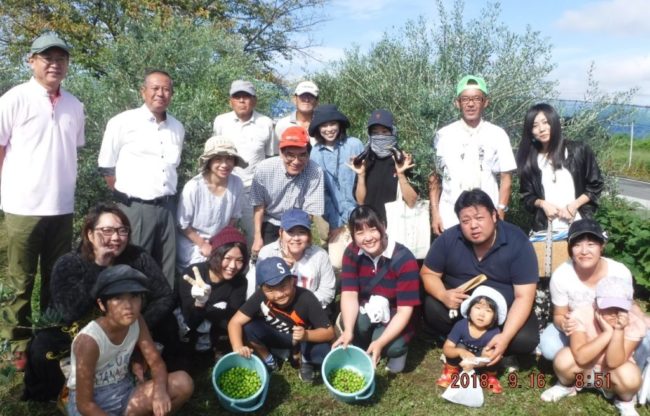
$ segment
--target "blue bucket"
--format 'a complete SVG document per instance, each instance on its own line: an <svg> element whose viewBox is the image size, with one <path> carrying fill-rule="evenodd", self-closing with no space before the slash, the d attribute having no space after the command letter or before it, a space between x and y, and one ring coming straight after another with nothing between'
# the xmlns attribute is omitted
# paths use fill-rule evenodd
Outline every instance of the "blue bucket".
<svg viewBox="0 0 650 416"><path fill-rule="evenodd" d="M350 344L347 348L339 347L330 351L323 361L322 366L321 375L326 386L336 399L347 403L369 399L374 394L375 388L375 375L374 366L370 356L363 350ZM331 385L328 379L329 373L340 368L352 370L360 374L364 377L364 385L362 389L353 393L346 393L338 390Z"/></svg>
<svg viewBox="0 0 650 416"><path fill-rule="evenodd" d="M216 364L213 369L212 376L212 383L222 407L231 412L239 412L243 413L257 411L264 403L267 396L270 379L266 367L259 357L253 355L248 359L243 357L237 353L233 352L223 356ZM258 374L261 380L261 386L252 396L242 399L235 399L228 396L219 389L218 384L218 379L223 372L235 367L241 367L253 370Z"/></svg>

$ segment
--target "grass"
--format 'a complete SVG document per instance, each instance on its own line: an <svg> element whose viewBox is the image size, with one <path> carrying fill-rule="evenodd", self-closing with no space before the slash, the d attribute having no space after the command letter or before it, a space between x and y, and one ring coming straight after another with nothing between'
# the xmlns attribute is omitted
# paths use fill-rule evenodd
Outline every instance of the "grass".
<svg viewBox="0 0 650 416"><path fill-rule="evenodd" d="M634 143L633 154L631 166L628 167L629 149L628 145L621 143L617 143L611 150L610 156L605 162L605 166L608 166L612 172L618 175L644 181L650 181L650 146L646 143L650 143L650 139Z"/></svg>

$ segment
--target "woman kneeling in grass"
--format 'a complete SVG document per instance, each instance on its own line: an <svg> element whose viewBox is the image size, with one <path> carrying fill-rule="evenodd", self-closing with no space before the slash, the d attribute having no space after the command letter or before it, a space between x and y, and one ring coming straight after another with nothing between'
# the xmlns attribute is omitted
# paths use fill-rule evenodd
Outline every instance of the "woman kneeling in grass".
<svg viewBox="0 0 650 416"><path fill-rule="evenodd" d="M193 381L187 373L180 371L168 374L140 312L146 288L146 277L140 272L126 265L119 265L105 269L100 273L91 293L103 315L86 325L75 338L72 345L71 373L67 385L70 390L67 415L151 415L162 416L178 409L193 393ZM151 369L152 380L135 385L134 379L129 372L129 362L136 345Z"/></svg>
<svg viewBox="0 0 650 416"><path fill-rule="evenodd" d="M574 330L569 334L570 347L563 348L556 356L552 364L560 382L540 395L543 401L554 402L564 397L571 396L584 387L593 387L601 390L606 398L615 398L614 403L621 415L637 415L634 398L641 385L641 371L632 358L634 351L646 333L646 327L642 318L632 311L633 287L629 280L609 276L602 279L596 287L596 298L594 306L586 305L571 312L571 318L574 322Z"/></svg>

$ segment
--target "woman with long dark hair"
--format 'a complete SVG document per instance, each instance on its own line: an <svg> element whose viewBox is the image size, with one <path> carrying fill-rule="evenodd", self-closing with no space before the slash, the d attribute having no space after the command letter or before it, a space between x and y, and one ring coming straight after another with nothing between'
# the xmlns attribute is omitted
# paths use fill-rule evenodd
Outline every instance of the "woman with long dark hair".
<svg viewBox="0 0 650 416"><path fill-rule="evenodd" d="M603 179L594 154L591 148L583 142L565 140L562 134L560 116L550 104L541 103L531 107L525 116L522 139L516 157L520 181L520 193L525 208L534 215L532 230L537 231L546 230L551 219L553 230L566 230L573 221L582 218L592 218L598 206L598 200L603 188Z"/></svg>

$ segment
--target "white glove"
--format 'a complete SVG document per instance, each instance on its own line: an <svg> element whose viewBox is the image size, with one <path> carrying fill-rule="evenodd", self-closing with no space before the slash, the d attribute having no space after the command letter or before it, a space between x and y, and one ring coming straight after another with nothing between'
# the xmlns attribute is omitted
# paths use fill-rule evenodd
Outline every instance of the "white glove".
<svg viewBox="0 0 650 416"><path fill-rule="evenodd" d="M211 292L211 286L207 285L201 287L198 285L192 285L191 295L195 300L195 306L200 307L204 307L207 302L210 296Z"/></svg>
<svg viewBox="0 0 650 416"><path fill-rule="evenodd" d="M213 305L214 308L222 310L225 310L227 306L227 302L223 301L219 302L218 302Z"/></svg>

